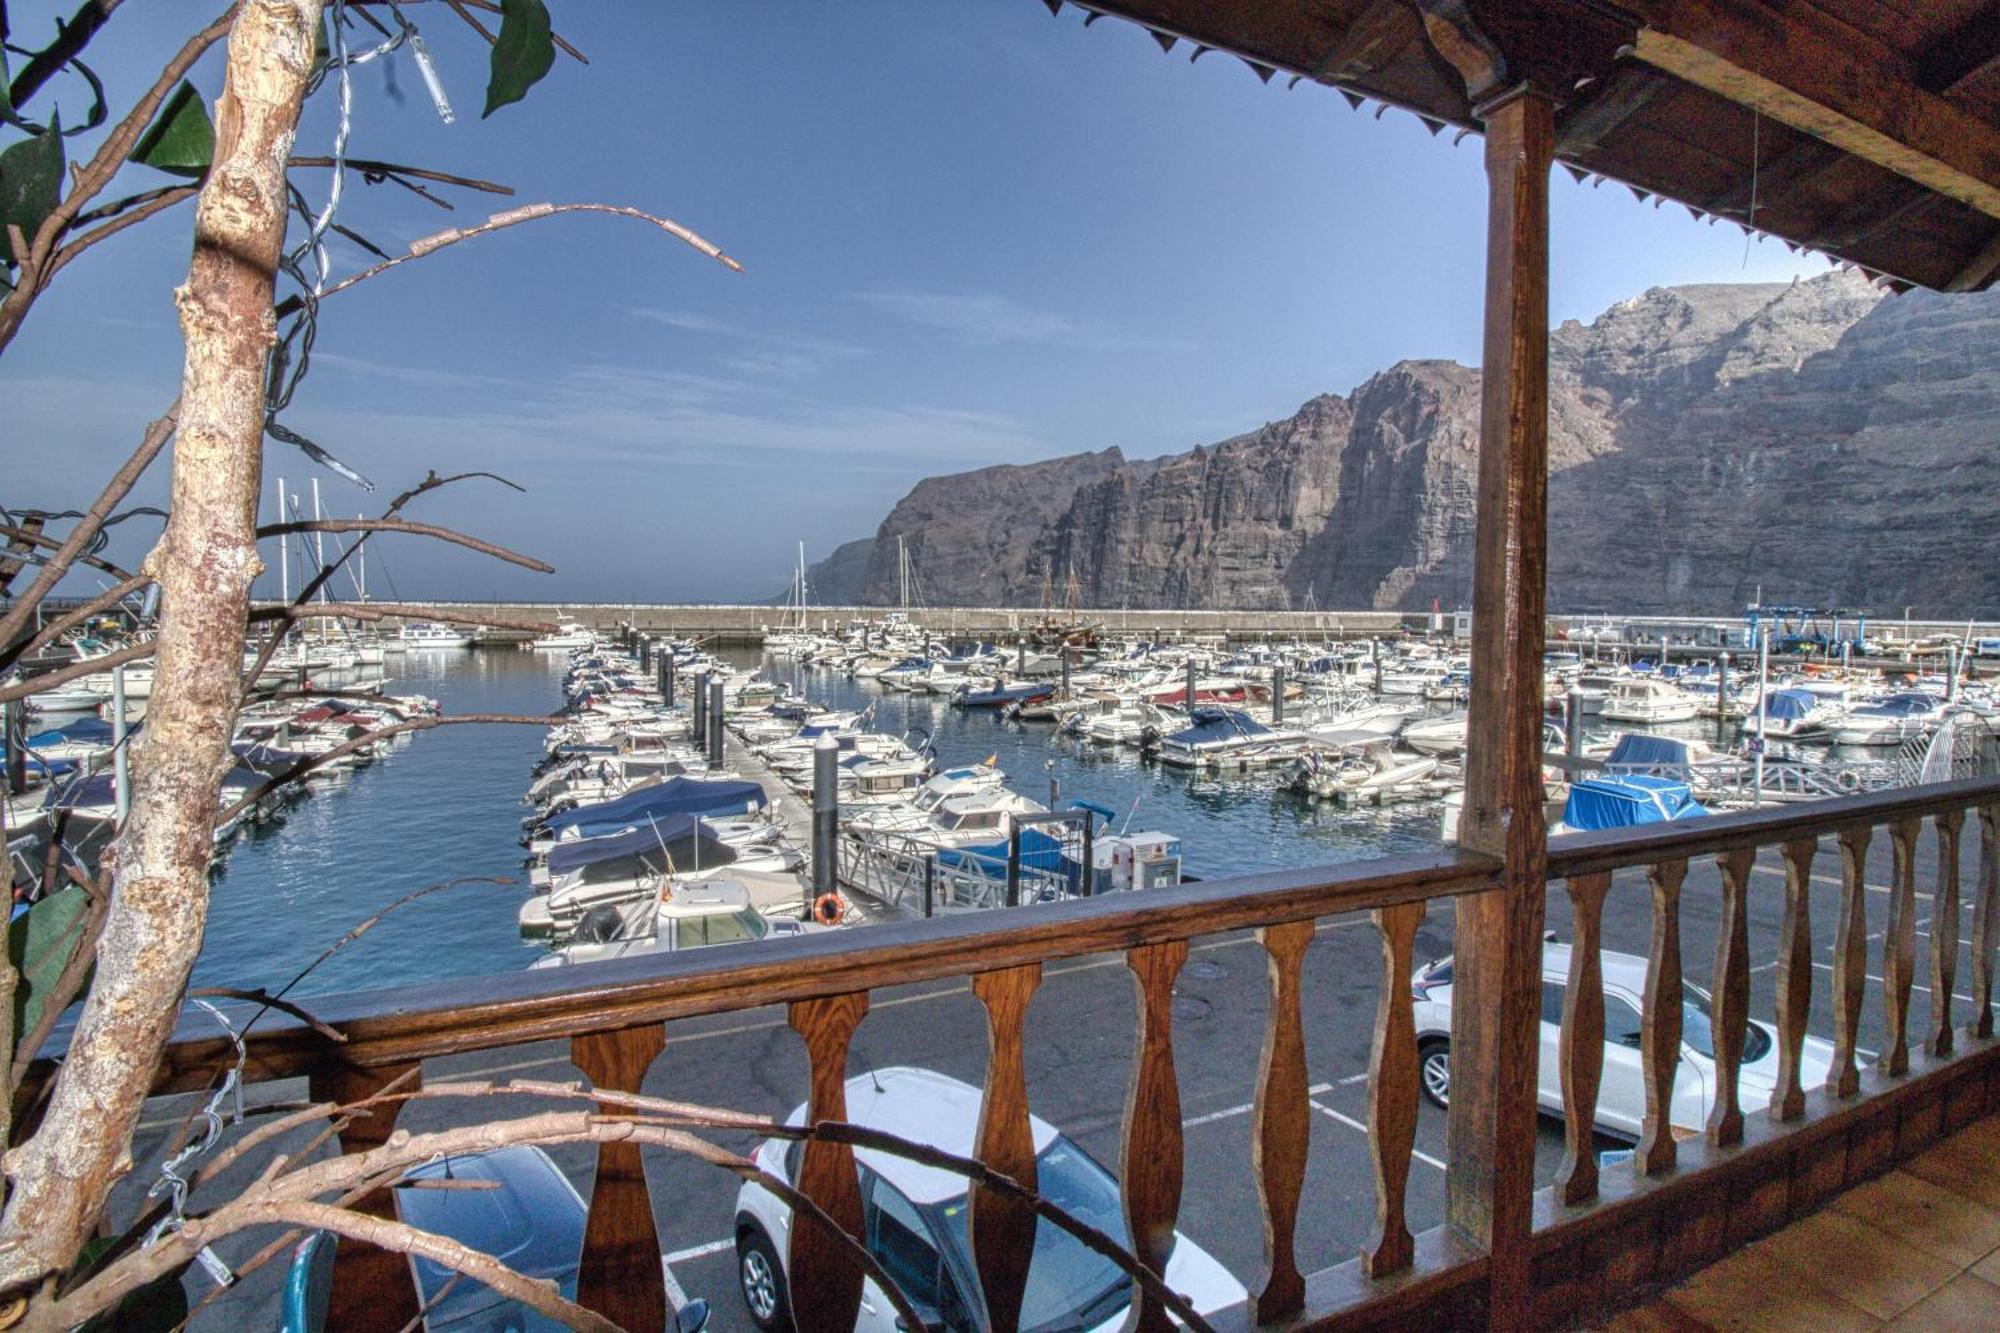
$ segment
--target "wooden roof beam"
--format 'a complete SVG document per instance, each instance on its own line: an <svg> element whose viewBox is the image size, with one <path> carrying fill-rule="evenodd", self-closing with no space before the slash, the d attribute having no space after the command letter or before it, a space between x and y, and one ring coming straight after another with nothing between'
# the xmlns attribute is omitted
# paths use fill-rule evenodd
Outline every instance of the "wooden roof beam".
<svg viewBox="0 0 2000 1333"><path fill-rule="evenodd" d="M1781 12L1708 0L1637 0L1629 6L1645 20L1634 46L1635 58L1994 217L2000 220L2000 131L1917 84L1906 59L1812 9L1792 5Z"/></svg>
<svg viewBox="0 0 2000 1333"><path fill-rule="evenodd" d="M1316 82L1342 83L1361 78L1390 63L1421 31L1419 20L1405 0L1374 0L1362 10L1310 75Z"/></svg>

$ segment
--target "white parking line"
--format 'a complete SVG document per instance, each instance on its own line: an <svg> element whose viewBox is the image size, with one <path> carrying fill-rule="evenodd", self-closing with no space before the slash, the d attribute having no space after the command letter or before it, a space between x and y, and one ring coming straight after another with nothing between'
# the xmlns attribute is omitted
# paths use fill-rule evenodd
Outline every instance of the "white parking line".
<svg viewBox="0 0 2000 1333"><path fill-rule="evenodd" d="M683 1262L733 1248L734 1240L721 1240L680 1250L663 1256L663 1261L668 1264Z"/></svg>
<svg viewBox="0 0 2000 1333"><path fill-rule="evenodd" d="M1961 995L1954 992L1951 998L1969 1004L1975 1003L1972 997ZM1886 984L1883 977L1873 974L1865 974L1867 980L1879 984ZM1931 988L1913 982L1911 988L1915 991L1930 994ZM1831 972L1835 969L1830 965L1816 962L1812 965L1817 969Z"/></svg>
<svg viewBox="0 0 2000 1333"><path fill-rule="evenodd" d="M1182 1120L1182 1126L1184 1130L1197 1127L1248 1114L1254 1110L1254 1103L1246 1103ZM1317 1096L1331 1090L1332 1084L1320 1083L1308 1088L1308 1096ZM1368 1077L1363 1073L1362 1078ZM1341 1080L1347 1082L1352 1080Z"/></svg>
<svg viewBox="0 0 2000 1333"><path fill-rule="evenodd" d="M1843 880L1837 876L1814 873L1807 876L1810 882L1836 887L1843 887ZM1753 873L1780 878L1785 877L1786 871L1775 866L1753 865ZM1864 882L1864 888L1872 892L1887 894L1891 892L1890 886ZM1915 896L1927 900L1932 896L1919 890Z"/></svg>
<svg viewBox="0 0 2000 1333"><path fill-rule="evenodd" d="M1363 1123L1315 1100L1310 1103L1314 1109L1347 1126L1366 1134L1367 1126ZM1418 1149L1412 1148L1412 1156L1441 1171L1446 1170L1446 1163Z"/></svg>

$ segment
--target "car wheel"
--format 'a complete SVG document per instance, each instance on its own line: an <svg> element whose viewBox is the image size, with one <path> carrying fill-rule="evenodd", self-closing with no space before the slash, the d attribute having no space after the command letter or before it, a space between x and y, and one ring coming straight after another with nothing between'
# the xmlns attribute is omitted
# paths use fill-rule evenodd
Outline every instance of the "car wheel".
<svg viewBox="0 0 2000 1333"><path fill-rule="evenodd" d="M783 1269L768 1238L760 1230L746 1229L739 1234L737 1243L739 1284L741 1293L752 1318L760 1329L771 1331L790 1329L791 1323Z"/></svg>
<svg viewBox="0 0 2000 1333"><path fill-rule="evenodd" d="M1449 1041L1434 1039L1420 1044L1418 1051L1420 1084L1424 1097L1440 1108L1448 1107L1450 1080L1449 1057Z"/></svg>

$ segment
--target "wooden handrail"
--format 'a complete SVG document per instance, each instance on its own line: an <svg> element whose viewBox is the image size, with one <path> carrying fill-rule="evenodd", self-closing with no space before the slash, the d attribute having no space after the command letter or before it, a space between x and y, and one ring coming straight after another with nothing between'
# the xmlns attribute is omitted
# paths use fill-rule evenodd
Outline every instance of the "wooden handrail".
<svg viewBox="0 0 2000 1333"><path fill-rule="evenodd" d="M2000 800L2000 777L1981 777L1928 785L1639 826L1635 828L1566 834L1549 840L1549 877L1551 881L1678 858L1694 858L1746 847L1769 846L1805 836L1820 836L1934 815Z"/></svg>
<svg viewBox="0 0 2000 1333"><path fill-rule="evenodd" d="M637 1024L748 1009L1186 939L1204 935L1481 892L1494 886L1493 859L1446 848L1434 853L1221 880L1035 906L1034 910L982 913L878 925L863 930L603 962L576 969L557 968L453 980L449 987L427 985L313 997L304 1002L314 1016L348 1038L338 1045L302 1023L272 1011L248 1036L245 1079L252 1082L303 1074L330 1061L366 1067L631 1027ZM185 1015L154 1085L156 1094L199 1089L235 1060L233 1045L204 1014ZM238 1024L255 1011L245 1004L223 1011ZM30 1075L44 1078L54 1066L42 1059Z"/></svg>

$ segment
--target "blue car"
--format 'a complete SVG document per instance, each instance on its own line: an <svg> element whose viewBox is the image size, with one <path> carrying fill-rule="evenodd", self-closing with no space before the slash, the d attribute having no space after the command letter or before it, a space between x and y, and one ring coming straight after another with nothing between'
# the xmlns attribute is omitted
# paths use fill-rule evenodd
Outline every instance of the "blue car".
<svg viewBox="0 0 2000 1333"><path fill-rule="evenodd" d="M398 1215L409 1226L451 1238L493 1256L527 1277L556 1281L564 1298L575 1299L587 1208L573 1186L539 1147L514 1145L487 1153L446 1158L411 1169L405 1180L492 1181L493 1188L443 1189L397 1187L394 1191ZM463 1278L437 1299L455 1273L425 1258L411 1257L420 1305L429 1310L424 1326L433 1333L564 1333L566 1328L474 1281ZM288 1272L280 1333L325 1333L338 1237L318 1231L299 1244ZM701 1333L708 1319L705 1301L690 1301L673 1320L677 1333Z"/></svg>

